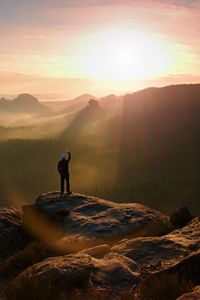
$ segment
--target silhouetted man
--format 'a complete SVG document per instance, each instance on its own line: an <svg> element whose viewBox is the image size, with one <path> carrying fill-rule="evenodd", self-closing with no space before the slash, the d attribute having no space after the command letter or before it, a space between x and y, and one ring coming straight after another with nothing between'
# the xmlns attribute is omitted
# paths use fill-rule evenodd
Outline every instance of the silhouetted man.
<svg viewBox="0 0 200 300"><path fill-rule="evenodd" d="M70 159L71 159L71 154L68 150L68 156L67 160L64 154L61 155L61 159L58 163L58 167L57 167L60 174L61 186L61 195L65 194L64 193L64 183L66 180L66 185L67 193L70 194L71 194L70 188L69 171L68 167Z"/></svg>

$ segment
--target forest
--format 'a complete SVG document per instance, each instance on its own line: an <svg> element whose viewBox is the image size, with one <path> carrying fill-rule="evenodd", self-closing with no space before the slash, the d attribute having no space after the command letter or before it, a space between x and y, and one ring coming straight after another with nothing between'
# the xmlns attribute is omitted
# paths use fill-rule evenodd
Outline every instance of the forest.
<svg viewBox="0 0 200 300"><path fill-rule="evenodd" d="M90 101L84 108L74 114L63 117L56 124L56 118L51 122L60 128L53 134L47 134L53 127L44 124L37 124L37 132L41 131L46 128L45 134L40 138L32 131L29 138L19 138L5 138L0 141L0 152L1 170L0 175L1 205L21 206L23 204L33 202L39 194L60 189L59 177L57 166L61 154L67 150L71 150L72 158L70 165L70 174L72 191L96 196L119 202L135 202L144 203L153 208L169 213L181 206L187 206L195 216L199 211L198 199L199 173L200 165L199 161L200 145L198 138L199 134L200 106L198 95L200 89L199 85L183 85L156 89L147 89L124 97L122 109L117 108L115 114L109 112L110 106L94 100ZM21 129L21 137L30 128L24 125Z"/></svg>

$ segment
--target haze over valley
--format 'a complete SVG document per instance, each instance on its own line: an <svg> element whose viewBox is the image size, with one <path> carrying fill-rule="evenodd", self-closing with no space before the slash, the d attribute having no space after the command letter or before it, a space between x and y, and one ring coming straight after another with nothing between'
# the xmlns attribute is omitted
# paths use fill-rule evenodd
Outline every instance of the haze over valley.
<svg viewBox="0 0 200 300"><path fill-rule="evenodd" d="M18 199L25 201L32 201L36 195L46 191L59 188L58 176L56 170L56 163L64 149L70 149L73 154L73 162L71 166L73 190L85 192L117 201L135 201L148 204L163 211L169 212L181 205L187 205L192 211L197 212L199 208L196 192L198 188L199 176L198 156L200 144L198 143L200 112L200 84L195 84L167 86L162 88L148 88L134 93L121 96L110 95L103 98L96 98L91 95L83 95L72 100L59 103L49 102L41 102L31 95L23 94L12 100L1 99L0 103L2 115L6 113L9 117L9 125L3 122L0 129L1 134L0 153L2 164L1 182L2 200L17 203Z"/></svg>
<svg viewBox="0 0 200 300"><path fill-rule="evenodd" d="M25 0L0 0L0 178L0 300L183 300L200 299L200 208L199 195L200 171L200 0Z"/></svg>

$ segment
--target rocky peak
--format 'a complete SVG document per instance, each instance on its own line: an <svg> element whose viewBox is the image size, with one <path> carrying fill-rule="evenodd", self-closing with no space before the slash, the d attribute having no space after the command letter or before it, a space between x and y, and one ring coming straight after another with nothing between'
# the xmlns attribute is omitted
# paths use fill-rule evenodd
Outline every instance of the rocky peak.
<svg viewBox="0 0 200 300"><path fill-rule="evenodd" d="M34 205L24 207L24 216L27 226L29 226L29 221L32 227L31 216L32 212L38 212L45 216L47 216L62 225L64 232L81 235L97 241L108 240L118 240L123 237L150 236L155 236L160 235L169 231L168 217L160 212L149 208L144 205L133 203L127 203L121 204L98 198L79 194L65 195L61 198L58 192L53 192L39 196Z"/></svg>
<svg viewBox="0 0 200 300"><path fill-rule="evenodd" d="M39 103L39 100L35 97L29 94L23 93L25 94L21 94L14 99L13 101L17 102L15 103L26 104L34 104Z"/></svg>
<svg viewBox="0 0 200 300"><path fill-rule="evenodd" d="M148 292L162 293L159 289L162 284L166 285L165 278L171 276L173 284L174 274L180 276L186 275L185 280L199 285L200 239L199 235L200 217L191 220L185 227L172 231L173 227L170 226L168 217L160 212L138 203L114 203L107 200L80 194L64 195L60 197L59 192L51 192L39 196L34 204L23 207L23 213L14 209L2 208L0 212L1 241L0 254L2 261L0 265L0 283L9 280L9 284L5 288L7 299L23 299L29 299L30 289L35 291L32 300L43 299L59 299L60 295L68 297L72 289L90 289L90 287L110 291L109 297L104 299L112 299L117 294L127 292L143 291L144 284L148 285ZM147 294L138 299L155 299ZM30 240L30 234L37 240L44 240L40 242ZM177 297L168 297L164 299L176 299ZM10 255L7 262L2 260ZM24 228L29 237L23 233ZM177 296L182 294L179 290Z"/></svg>

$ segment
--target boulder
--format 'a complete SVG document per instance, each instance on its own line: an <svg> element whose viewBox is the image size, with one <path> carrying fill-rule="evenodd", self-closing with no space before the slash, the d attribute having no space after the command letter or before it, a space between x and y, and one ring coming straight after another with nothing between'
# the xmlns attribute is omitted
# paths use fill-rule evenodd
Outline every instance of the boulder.
<svg viewBox="0 0 200 300"><path fill-rule="evenodd" d="M25 236L22 229L22 213L21 211L14 208L0 208L0 261L10 256L15 254L19 249L23 248L23 246L25 242Z"/></svg>
<svg viewBox="0 0 200 300"><path fill-rule="evenodd" d="M93 285L97 287L109 289L115 292L125 292L129 291L132 287L140 282L140 278L139 269L138 265L133 261L121 255L117 255L112 253L107 255L102 259L93 259L94 269L91 274L91 281Z"/></svg>
<svg viewBox="0 0 200 300"><path fill-rule="evenodd" d="M192 217L187 207L182 207L178 209L170 216L170 221L172 225L176 228L180 228L183 227L189 223L192 219Z"/></svg>
<svg viewBox="0 0 200 300"><path fill-rule="evenodd" d="M109 245L105 244L101 245L99 245L94 247L88 248L81 251L83 253L85 253L93 257L94 258L103 258L106 254L110 252L110 248Z"/></svg>
<svg viewBox="0 0 200 300"><path fill-rule="evenodd" d="M120 292L130 290L132 286L140 281L137 264L130 259L118 254L112 254L100 259L93 258L85 253L78 253L76 254L49 258L28 268L15 278L6 292L8 299L21 299L22 294L24 299L29 299L30 291L34 290L31 299L58 299L60 295L69 295L70 291L77 288L87 288L89 284L97 288L105 288Z"/></svg>
<svg viewBox="0 0 200 300"><path fill-rule="evenodd" d="M200 249L200 218L198 217L193 219L189 224L181 229L177 229L166 235L161 237L140 237L126 240L122 241L111 248L111 252L116 252L126 256L134 260L140 265L146 267L150 264L156 265L159 261L162 265L162 267L166 267L173 264L178 261L179 261L184 257Z"/></svg>
<svg viewBox="0 0 200 300"><path fill-rule="evenodd" d="M51 216L52 215L55 220L55 215L59 215L59 221L62 228L67 236L70 234L84 236L94 240L97 243L113 243L124 237L149 236L157 236L165 233L169 231L169 226L168 217L160 212L149 208L143 205L135 203L127 203L121 204L85 195L76 194L60 196L58 192L53 192L40 196L33 207L42 211L43 215ZM24 211L24 219L27 220L26 225L30 224L32 228L35 222L34 230L38 230L37 220L30 222L30 217L27 217L27 207ZM62 211L70 211L68 215L59 213Z"/></svg>
<svg viewBox="0 0 200 300"><path fill-rule="evenodd" d="M195 285L200 283L200 250L186 257L177 263L163 270L161 270L150 275L139 285L138 289L140 292L140 299L144 300L151 299L155 299L155 295L160 295L165 292L166 299L175 299L183 294L183 293L191 290L193 284Z"/></svg>
<svg viewBox="0 0 200 300"><path fill-rule="evenodd" d="M150 277L146 279L149 280L154 278L154 276L159 276L159 278L165 274L173 275L174 274L178 274L180 278L184 278L185 279L189 282L191 282L196 285L200 283L200 271L199 273L200 267L200 250L198 251L193 253L184 258L178 262L169 267L154 274L150 275Z"/></svg>
<svg viewBox="0 0 200 300"><path fill-rule="evenodd" d="M29 299L30 291L34 291L31 296L31 300L46 299L58 299L62 293L66 293L73 289L78 288L87 288L89 283L90 274L93 266L91 262L91 257L85 254L80 255L64 256L49 258L28 268L19 275L14 280L9 288L6 293L8 299Z"/></svg>
<svg viewBox="0 0 200 300"><path fill-rule="evenodd" d="M166 215L140 204L132 203L115 203L102 199L78 194L66 195L60 197L59 193L55 192L40 196L34 205L24 206L23 225L36 237L47 242L47 249L52 249L49 245L54 247L55 255L63 255L44 259L29 267L20 273L16 273L6 292L6 298L11 299L29 299L30 291L34 291L31 296L32 300L47 298L48 299L58 299L65 296L70 298L71 291L79 288L84 289L90 286L99 289L106 289L118 293L129 291L136 286L140 286L141 278L148 286L152 286L157 277L157 283L165 282L166 275L173 279L174 273L196 285L200 283L199 279L200 259L200 217L195 218L183 228L177 229L169 233L170 224ZM10 255L14 254L21 246L22 212L12 209L2 209L0 213L0 225L3 229L0 234L2 241L2 258L6 257L6 246L9 250ZM178 290L177 297L181 295ZM31 264L33 260L31 255Z"/></svg>
<svg viewBox="0 0 200 300"><path fill-rule="evenodd" d="M193 292L189 293L186 293L181 296L178 298L176 299L179 300L199 300L200 298L200 286L196 286Z"/></svg>

